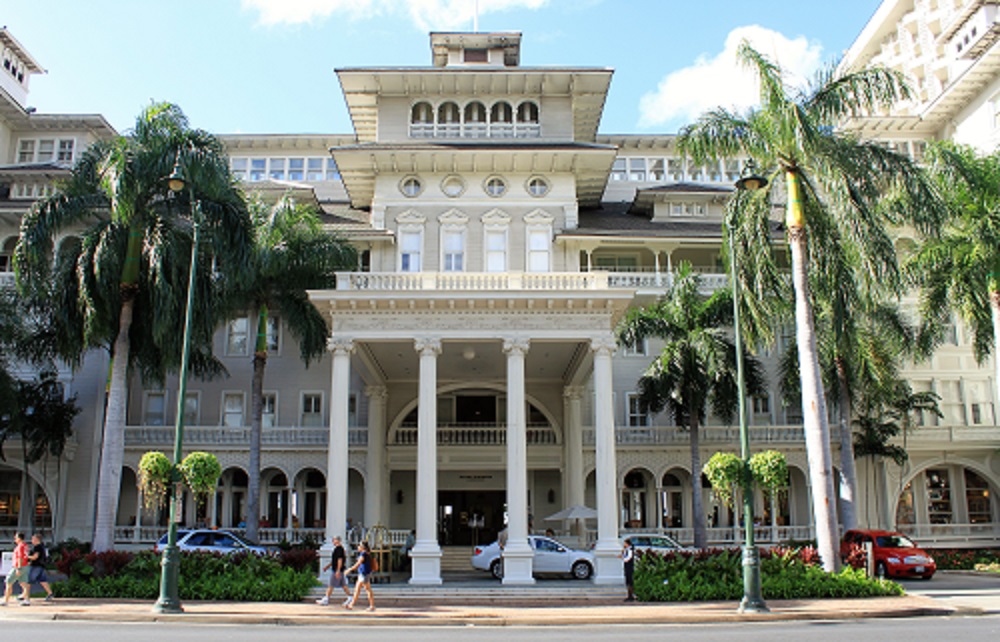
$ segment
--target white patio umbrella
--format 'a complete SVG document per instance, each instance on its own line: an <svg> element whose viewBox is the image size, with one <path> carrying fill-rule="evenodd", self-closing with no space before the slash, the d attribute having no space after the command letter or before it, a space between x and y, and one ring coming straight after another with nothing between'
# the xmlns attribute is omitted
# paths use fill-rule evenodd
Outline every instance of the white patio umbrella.
<svg viewBox="0 0 1000 642"><path fill-rule="evenodd" d="M598 514L595 509L582 505L573 505L544 518L545 521L581 520L588 519L596 519Z"/></svg>

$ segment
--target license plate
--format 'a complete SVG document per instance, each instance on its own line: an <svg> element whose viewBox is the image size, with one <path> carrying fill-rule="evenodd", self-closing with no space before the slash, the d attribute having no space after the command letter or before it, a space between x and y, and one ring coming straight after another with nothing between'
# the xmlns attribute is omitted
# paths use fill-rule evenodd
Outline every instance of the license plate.
<svg viewBox="0 0 1000 642"><path fill-rule="evenodd" d="M925 567L923 566L917 566L914 568L914 572L919 574L925 572Z"/></svg>

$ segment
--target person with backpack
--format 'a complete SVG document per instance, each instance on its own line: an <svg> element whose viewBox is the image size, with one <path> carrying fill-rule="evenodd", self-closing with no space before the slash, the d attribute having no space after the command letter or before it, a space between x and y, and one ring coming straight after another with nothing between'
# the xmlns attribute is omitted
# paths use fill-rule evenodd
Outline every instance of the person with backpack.
<svg viewBox="0 0 1000 642"><path fill-rule="evenodd" d="M353 596L350 601L344 605L348 610L352 609L360 595L361 588L364 587L367 594L369 604L368 611L375 611L374 598L371 586L371 575L377 571L377 562L371 552L368 543L362 540L359 544L358 553L356 561L347 571L348 574L356 570L358 575Z"/></svg>
<svg viewBox="0 0 1000 642"><path fill-rule="evenodd" d="M38 584L45 590L46 594L45 601L50 603L54 598L49 582L46 570L46 565L49 561L49 557L40 533L34 533L31 539L32 544L29 550L28 558L30 563L28 581L29 585Z"/></svg>

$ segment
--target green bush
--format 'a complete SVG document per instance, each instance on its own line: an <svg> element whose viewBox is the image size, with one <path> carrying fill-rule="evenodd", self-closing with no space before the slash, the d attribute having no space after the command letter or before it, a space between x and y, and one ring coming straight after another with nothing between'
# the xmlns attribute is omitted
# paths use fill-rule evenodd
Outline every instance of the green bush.
<svg viewBox="0 0 1000 642"><path fill-rule="evenodd" d="M743 595L742 570L742 555L740 549L714 549L709 551L670 553L666 554L646 553L638 557L635 576L635 591L638 598L644 601L671 601L739 600ZM773 549L761 551L761 574L762 594L765 599L794 599L840 597L868 597L903 594L902 588L894 582L867 578L863 571L847 568L836 574L826 573L818 564L818 558L812 549Z"/></svg>
<svg viewBox="0 0 1000 642"><path fill-rule="evenodd" d="M316 576L308 570L302 571L282 565L278 557L237 554L226 556L214 553L180 552L179 597L183 600L286 601L301 601L316 584ZM117 568L115 573L101 576L94 572L96 566L82 557L76 561L66 582L57 583L52 587L58 596L102 598L156 599L159 594L161 556L151 551L145 551L132 555L129 561Z"/></svg>
<svg viewBox="0 0 1000 642"><path fill-rule="evenodd" d="M935 560L938 570L973 570L978 565L988 565L994 563L1000 563L1000 550L994 549L924 549Z"/></svg>

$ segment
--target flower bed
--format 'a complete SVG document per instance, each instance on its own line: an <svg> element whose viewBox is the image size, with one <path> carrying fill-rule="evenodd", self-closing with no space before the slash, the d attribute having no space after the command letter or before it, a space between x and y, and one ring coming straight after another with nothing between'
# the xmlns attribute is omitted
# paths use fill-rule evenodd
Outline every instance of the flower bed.
<svg viewBox="0 0 1000 642"><path fill-rule="evenodd" d="M262 556L240 553L230 555L196 552L180 552L179 597L184 600L301 601L317 583L311 560L304 560L299 554L294 561L277 556ZM70 597L156 599L159 595L161 555L151 551L133 553L118 551L85 554L70 548L57 561L58 568L67 575L67 581L53 584L56 595Z"/></svg>
<svg viewBox="0 0 1000 642"><path fill-rule="evenodd" d="M938 570L975 570L977 565L987 565L1000 563L1000 550L994 549L925 549L927 553L933 557L937 565Z"/></svg>
<svg viewBox="0 0 1000 642"><path fill-rule="evenodd" d="M644 601L681 601L738 600L743 596L742 565L742 552L738 549L710 549L705 551L668 553L663 555L650 552L638 557L635 578L636 597ZM826 573L819 564L819 557L813 548L795 549L761 549L761 574L762 594L765 599L787 599L865 597L903 595L903 589L895 582L868 578L864 572L848 567L835 574Z"/></svg>

